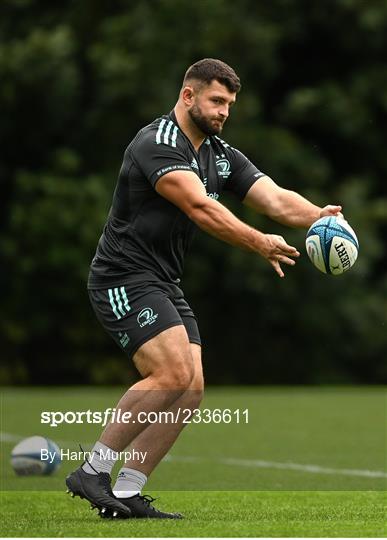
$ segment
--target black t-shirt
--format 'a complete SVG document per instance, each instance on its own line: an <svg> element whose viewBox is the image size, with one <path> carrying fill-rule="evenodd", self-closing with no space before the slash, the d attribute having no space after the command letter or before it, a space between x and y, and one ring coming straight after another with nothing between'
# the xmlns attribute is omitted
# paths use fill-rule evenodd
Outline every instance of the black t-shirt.
<svg viewBox="0 0 387 540"><path fill-rule="evenodd" d="M255 181L264 175L240 152L216 136L208 136L197 153L190 141L179 128L173 111L168 115L159 118L139 131L127 148L125 152L109 215L92 262L87 287L93 289L112 287L132 282L143 283L159 281L178 283L183 272L184 258L191 243L196 225L177 207L156 192L155 187L158 180L166 173L176 170L193 171L201 179L210 198L218 199L223 190L231 191L242 200Z"/></svg>

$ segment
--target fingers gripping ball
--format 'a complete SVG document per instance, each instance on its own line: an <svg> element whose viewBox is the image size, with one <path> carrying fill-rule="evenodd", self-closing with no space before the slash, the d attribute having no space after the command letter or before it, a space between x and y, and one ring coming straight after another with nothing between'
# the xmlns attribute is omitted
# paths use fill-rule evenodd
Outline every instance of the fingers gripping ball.
<svg viewBox="0 0 387 540"><path fill-rule="evenodd" d="M344 219L332 216L328 216L320 219L313 223L306 235L306 248L308 255L314 266L324 273L336 275L342 274L351 268L356 261L358 255L359 245L357 237L354 231Z"/></svg>

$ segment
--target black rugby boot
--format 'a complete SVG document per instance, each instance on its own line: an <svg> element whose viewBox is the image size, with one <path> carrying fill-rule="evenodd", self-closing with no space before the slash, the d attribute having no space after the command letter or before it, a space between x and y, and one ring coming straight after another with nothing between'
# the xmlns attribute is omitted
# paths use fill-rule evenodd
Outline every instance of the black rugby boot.
<svg viewBox="0 0 387 540"><path fill-rule="evenodd" d="M100 516L115 518L127 518L131 517L131 511L129 507L118 500L114 495L111 488L111 476L107 473L99 473L95 475L89 474L80 467L76 470L66 477L67 493L71 493L72 497L78 496L82 499L87 499L91 504L91 509L98 508Z"/></svg>
<svg viewBox="0 0 387 540"><path fill-rule="evenodd" d="M147 495L143 496L138 494L128 498L121 498L117 499L131 511L131 518L145 518L168 519L182 519L183 517L180 513L169 513L160 511L154 508L151 504L155 499ZM106 516L100 514L102 518Z"/></svg>

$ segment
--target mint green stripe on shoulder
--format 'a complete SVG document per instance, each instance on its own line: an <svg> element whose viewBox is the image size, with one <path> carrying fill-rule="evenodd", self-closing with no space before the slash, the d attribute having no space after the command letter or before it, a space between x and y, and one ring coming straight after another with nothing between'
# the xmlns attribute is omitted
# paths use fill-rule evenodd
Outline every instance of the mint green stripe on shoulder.
<svg viewBox="0 0 387 540"><path fill-rule="evenodd" d="M176 125L173 130L172 137L172 147L176 147L177 138L178 132L178 128Z"/></svg>
<svg viewBox="0 0 387 540"><path fill-rule="evenodd" d="M169 136L171 129L173 125L173 122L171 121L169 121L168 126L167 124L166 130L164 134L164 144L168 145L169 143Z"/></svg>
<svg viewBox="0 0 387 540"><path fill-rule="evenodd" d="M156 134L156 142L157 144L161 144L161 138L164 126L166 122L166 120L164 119L162 119L159 125L158 130Z"/></svg>

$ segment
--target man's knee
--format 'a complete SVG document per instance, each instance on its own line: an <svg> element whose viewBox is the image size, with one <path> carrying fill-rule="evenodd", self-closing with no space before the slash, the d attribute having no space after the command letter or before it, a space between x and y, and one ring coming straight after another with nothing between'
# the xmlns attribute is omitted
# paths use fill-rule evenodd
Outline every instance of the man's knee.
<svg viewBox="0 0 387 540"><path fill-rule="evenodd" d="M185 363L181 363L179 364L174 364L168 373L168 382L172 388L185 390L189 388L193 377L193 369L191 364Z"/></svg>
<svg viewBox="0 0 387 540"><path fill-rule="evenodd" d="M193 377L189 386L184 394L184 406L191 409L195 409L199 407L202 400L204 396L204 381L202 373L198 373L196 372Z"/></svg>
<svg viewBox="0 0 387 540"><path fill-rule="evenodd" d="M194 363L190 346L184 326L179 325L168 329L161 333L144 344L138 351L134 357L136 367L144 378L151 377L156 383L157 388L161 389L185 391L190 385L194 376Z"/></svg>
<svg viewBox="0 0 387 540"><path fill-rule="evenodd" d="M160 386L166 389L185 391L190 387L194 376L194 369L191 355L188 353L186 354L180 354L172 360L170 359L165 361L165 367L156 375L159 380Z"/></svg>

